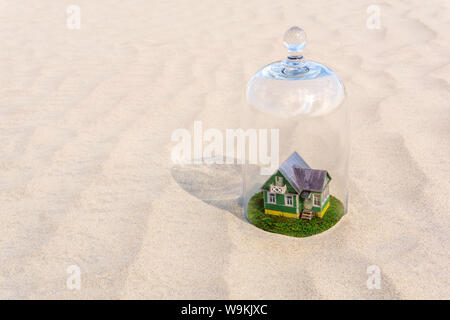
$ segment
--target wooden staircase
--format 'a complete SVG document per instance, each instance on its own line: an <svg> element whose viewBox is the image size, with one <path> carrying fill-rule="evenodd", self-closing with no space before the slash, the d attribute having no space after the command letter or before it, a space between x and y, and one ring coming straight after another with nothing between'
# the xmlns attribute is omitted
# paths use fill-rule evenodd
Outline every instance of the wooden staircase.
<svg viewBox="0 0 450 320"><path fill-rule="evenodd" d="M309 211L306 211L304 210L301 215L301 218L304 219L311 220L313 216L313 212Z"/></svg>

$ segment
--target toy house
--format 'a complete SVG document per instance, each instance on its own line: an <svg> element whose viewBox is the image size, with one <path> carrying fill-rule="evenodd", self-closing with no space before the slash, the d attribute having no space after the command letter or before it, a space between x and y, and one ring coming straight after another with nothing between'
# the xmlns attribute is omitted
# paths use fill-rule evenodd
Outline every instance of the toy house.
<svg viewBox="0 0 450 320"><path fill-rule="evenodd" d="M273 175L269 179L262 187L265 213L273 215L311 220L312 217L316 216L322 218L328 208L330 203L329 192L329 183L331 178L326 170L321 170L311 169L298 153L294 152L280 167L278 171Z"/></svg>

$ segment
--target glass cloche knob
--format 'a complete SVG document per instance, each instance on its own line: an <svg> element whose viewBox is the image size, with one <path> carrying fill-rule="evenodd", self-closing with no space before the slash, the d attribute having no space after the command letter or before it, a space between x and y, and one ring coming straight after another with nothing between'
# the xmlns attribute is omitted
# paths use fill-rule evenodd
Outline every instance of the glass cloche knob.
<svg viewBox="0 0 450 320"><path fill-rule="evenodd" d="M302 57L302 51L306 44L306 32L301 28L297 26L294 26L290 28L285 32L283 40L284 40L284 44L287 48L289 52L289 56L296 57Z"/></svg>
<svg viewBox="0 0 450 320"><path fill-rule="evenodd" d="M309 72L309 68L305 64L303 57L302 51L306 44L306 35L305 31L301 28L297 26L293 26L286 31L283 38L284 44L288 50L288 55L284 62L283 68L281 71L285 77L292 78L301 77Z"/></svg>

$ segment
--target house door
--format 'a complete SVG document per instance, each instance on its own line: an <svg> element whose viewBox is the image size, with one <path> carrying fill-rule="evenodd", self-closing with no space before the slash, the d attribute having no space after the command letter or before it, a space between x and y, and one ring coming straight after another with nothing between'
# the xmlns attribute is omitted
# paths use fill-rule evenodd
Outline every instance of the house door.
<svg viewBox="0 0 450 320"><path fill-rule="evenodd" d="M310 199L305 199L304 204L304 209L308 210L312 210L312 200Z"/></svg>

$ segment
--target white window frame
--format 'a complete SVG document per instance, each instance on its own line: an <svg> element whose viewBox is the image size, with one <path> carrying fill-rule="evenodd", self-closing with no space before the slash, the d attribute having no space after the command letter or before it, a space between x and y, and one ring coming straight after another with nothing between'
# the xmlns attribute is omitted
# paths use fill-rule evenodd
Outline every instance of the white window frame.
<svg viewBox="0 0 450 320"><path fill-rule="evenodd" d="M285 205L288 206L292 207L294 206L293 195L289 194L287 195L285 195ZM288 199L289 196L291 200L291 204L289 204L287 199Z"/></svg>
<svg viewBox="0 0 450 320"><path fill-rule="evenodd" d="M321 205L321 201L320 194L312 194L313 200L312 198L313 202L313 206L316 207L320 207ZM318 203L320 204L316 204L315 200L317 199L318 196Z"/></svg>
<svg viewBox="0 0 450 320"><path fill-rule="evenodd" d="M276 194L274 193L268 192L267 197L267 202L271 204L276 204ZM274 202L271 201L271 195L275 196L274 197Z"/></svg>

